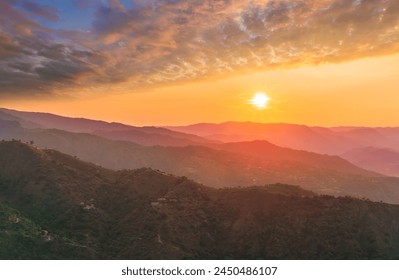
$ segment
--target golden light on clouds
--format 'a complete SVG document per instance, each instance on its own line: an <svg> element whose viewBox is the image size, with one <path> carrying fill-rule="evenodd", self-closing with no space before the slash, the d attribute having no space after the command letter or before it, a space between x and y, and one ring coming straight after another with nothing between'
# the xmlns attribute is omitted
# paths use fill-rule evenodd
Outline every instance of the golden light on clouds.
<svg viewBox="0 0 399 280"><path fill-rule="evenodd" d="M0 1L0 106L29 111L41 111L77 117L85 117L143 125L175 125L203 122L241 121L298 123L320 125L398 125L399 76L399 0L374 1L318 0L277 1L265 0L243 1L154 1L131 0L83 1L88 5L77 5L78 1L37 1L33 8L31 0Z"/></svg>
<svg viewBox="0 0 399 280"><path fill-rule="evenodd" d="M171 87L163 87L134 94L128 92L121 94L63 100L51 99L45 100L37 99L20 101L16 100L4 101L1 106L26 111L46 112L75 117L83 117L121 122L136 125L184 125L202 122L246 121L261 122L291 123L326 126L352 125L369 126L397 126L399 122L397 111L399 84L397 80L399 76L399 54L336 64L327 64L299 68L253 73L220 80L182 84ZM256 110L250 102L256 92L264 90L271 99L266 110Z"/></svg>

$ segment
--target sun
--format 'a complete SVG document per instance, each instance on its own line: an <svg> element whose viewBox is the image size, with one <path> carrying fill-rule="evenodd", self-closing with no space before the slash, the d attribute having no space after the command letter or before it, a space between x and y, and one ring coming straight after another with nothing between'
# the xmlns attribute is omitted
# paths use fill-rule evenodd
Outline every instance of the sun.
<svg viewBox="0 0 399 280"><path fill-rule="evenodd" d="M250 99L249 104L253 105L255 107L260 110L268 108L267 107L268 103L271 99L272 98L268 97L266 93L262 92L259 92L255 93L251 100Z"/></svg>

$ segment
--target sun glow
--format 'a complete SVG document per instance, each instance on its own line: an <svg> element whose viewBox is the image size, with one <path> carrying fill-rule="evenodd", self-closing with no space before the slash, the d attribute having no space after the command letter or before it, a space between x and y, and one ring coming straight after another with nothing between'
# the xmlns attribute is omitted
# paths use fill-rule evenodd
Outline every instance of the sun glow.
<svg viewBox="0 0 399 280"><path fill-rule="evenodd" d="M253 105L255 107L260 110L265 109L266 109L269 101L270 101L270 97L269 97L263 92L258 92L256 93L255 93L251 100L250 99L249 104Z"/></svg>

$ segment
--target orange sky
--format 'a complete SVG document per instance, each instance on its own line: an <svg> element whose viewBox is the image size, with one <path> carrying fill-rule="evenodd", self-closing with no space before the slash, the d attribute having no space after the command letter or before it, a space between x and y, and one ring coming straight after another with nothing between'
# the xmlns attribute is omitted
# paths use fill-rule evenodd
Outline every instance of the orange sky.
<svg viewBox="0 0 399 280"><path fill-rule="evenodd" d="M379 126L399 126L397 108L399 104L399 0L372 1L318 0L187 1L137 0L77 1L21 0L17 1L0 1L0 106L19 110L47 112L63 115L122 122L135 125L174 125L207 122L241 121L298 123L325 126L348 125ZM248 102L256 92L266 92L271 99L266 110L257 110Z"/></svg>
<svg viewBox="0 0 399 280"><path fill-rule="evenodd" d="M397 109L399 102L399 55L363 59L347 63L322 65L285 70L278 70L237 76L222 80L194 82L170 87L164 87L138 92L68 99L11 101L3 102L3 106L20 110L51 112L59 115L93 118L139 125L167 125L188 124L200 122L221 122L230 120L239 121L300 123L304 124L328 126L343 125L388 126L399 126L399 116ZM271 100L267 109L259 110L247 103L254 93L262 90L270 96Z"/></svg>

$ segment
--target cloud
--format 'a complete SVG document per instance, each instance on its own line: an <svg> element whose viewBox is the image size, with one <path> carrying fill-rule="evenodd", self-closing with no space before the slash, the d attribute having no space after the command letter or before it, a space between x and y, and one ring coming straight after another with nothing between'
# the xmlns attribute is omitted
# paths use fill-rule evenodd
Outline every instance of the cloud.
<svg viewBox="0 0 399 280"><path fill-rule="evenodd" d="M133 7L127 8L117 0L112 0L106 5L85 5L85 9L96 9L90 30L61 30L43 26L26 14L20 12L9 2L3 2L0 13L8 13L8 21L1 20L0 47L0 96L23 94L17 92L40 92L45 95L72 88L76 89L110 87L115 84L126 91L200 79L235 75L242 72L268 70L351 60L363 57L393 53L399 51L399 0L260 0L244 1L214 0L190 1L168 0L134 1ZM46 17L43 8L35 9L31 7L29 11ZM48 13L47 18L56 20L55 13Z"/></svg>
<svg viewBox="0 0 399 280"><path fill-rule="evenodd" d="M3 34L0 46L0 50L7 50L5 51L0 51L0 93L3 97L14 98L34 96L39 96L43 97L57 95L65 89L81 86L81 78L94 73L95 68L90 61L91 53L76 50L72 47L49 42L37 37L16 39L7 37ZM12 41L14 45L11 47L6 43Z"/></svg>
<svg viewBox="0 0 399 280"><path fill-rule="evenodd" d="M33 14L44 18L48 20L52 20L55 21L59 19L56 9L50 6L43 6L33 2L29 1L22 1L21 6L27 11L33 13Z"/></svg>

